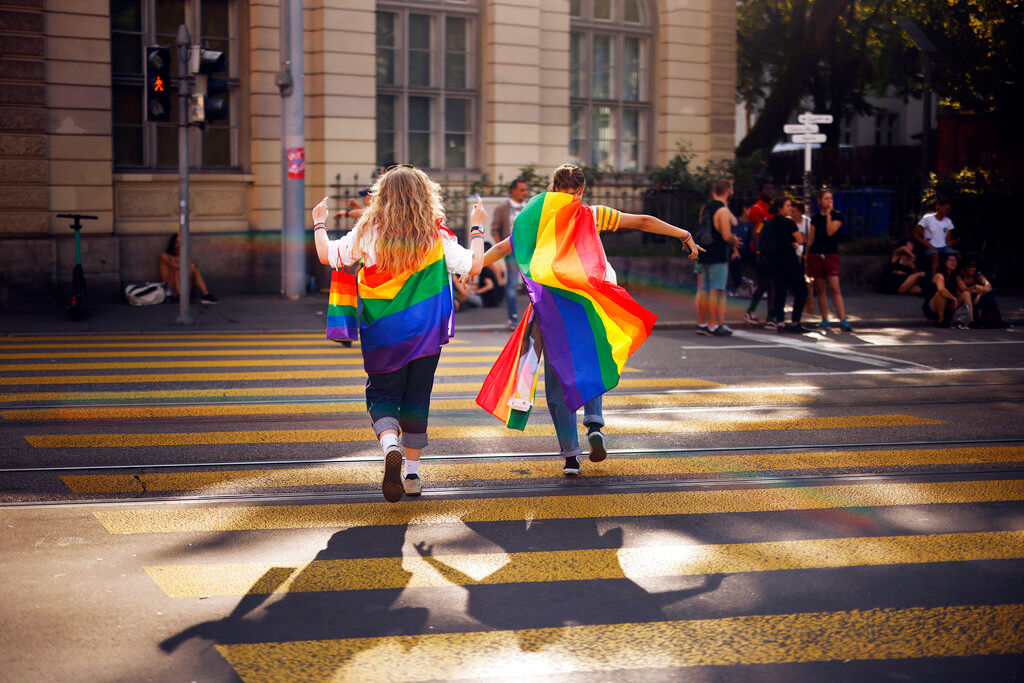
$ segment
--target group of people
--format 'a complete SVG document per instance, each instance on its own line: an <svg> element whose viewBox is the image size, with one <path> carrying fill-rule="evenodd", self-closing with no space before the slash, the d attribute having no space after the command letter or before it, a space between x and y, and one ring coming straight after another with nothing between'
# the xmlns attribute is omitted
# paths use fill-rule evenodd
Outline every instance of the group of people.
<svg viewBox="0 0 1024 683"><path fill-rule="evenodd" d="M471 210L470 248L463 247L445 226L440 187L422 171L405 165L390 167L378 177L355 227L339 239L329 240L326 227L329 210L326 198L312 209L314 240L319 261L335 268L362 263L357 283L362 309L359 321L360 346L368 378L365 391L367 410L385 462L381 490L388 502L421 493L420 456L426 444L430 396L441 350L454 332L454 276L464 284L504 258L507 270L513 265L537 263L521 276L532 301L502 355L520 357L519 343L528 349L521 358L534 357L535 374L540 370L536 355L543 355L546 401L564 462L562 472L569 477L580 474L580 448L576 420L576 409L583 406L590 461L599 462L607 455L601 395L617 383L624 361L649 335L655 319L616 285L614 272L607 264L599 237L601 231L632 228L677 238L693 260L701 250L688 232L648 215L622 213L608 206L583 206L584 176L580 168L566 163L555 170L548 190L527 201L523 190L517 217L495 222L496 243L485 254L483 227L487 214L479 200ZM555 334L566 322L554 300L573 300L581 292L587 306L604 306L596 316L581 307L581 321L604 320L591 336ZM601 350L601 367L595 376L580 376L574 371L596 347ZM497 416L499 410L529 410L518 393L503 406L486 408L483 387L477 403ZM532 262L539 245L587 244L587 250L565 249ZM508 386L523 385L519 377L509 377ZM565 271L554 280L551 272L563 266ZM510 307L510 322L515 322L515 309Z"/></svg>
<svg viewBox="0 0 1024 683"><path fill-rule="evenodd" d="M919 295L923 297L922 314L938 326L965 329L972 327L1002 327L1003 323L990 281L979 270L977 257L960 254L959 239L950 216L952 205L949 199L939 198L936 202L935 211L924 215L907 238L897 245L890 257L882 285L883 291L893 294Z"/></svg>
<svg viewBox="0 0 1024 683"><path fill-rule="evenodd" d="M746 279L742 277L743 266L748 263L757 280L744 318L751 324L762 324L755 312L762 298L768 299L765 327L783 332L804 333L811 331L802 325L803 315L813 309L813 300L809 300L808 280L814 290L821 319L816 328L825 331L832 329L827 305L830 296L842 331L851 331L840 287L840 264L838 250L838 235L843 223L843 215L834 209L832 192L824 188L818 195L818 211L808 218L803 204L784 197L776 198L773 185L765 182L759 189L759 199L753 203L741 202L742 210L738 218L728 205L733 191L730 181L720 180L713 185L711 198L700 212L698 235L708 250L699 257L696 303L698 335L727 336L733 332L725 322L726 283L730 275L736 288ZM784 320L786 302L791 293L793 299L790 323Z"/></svg>

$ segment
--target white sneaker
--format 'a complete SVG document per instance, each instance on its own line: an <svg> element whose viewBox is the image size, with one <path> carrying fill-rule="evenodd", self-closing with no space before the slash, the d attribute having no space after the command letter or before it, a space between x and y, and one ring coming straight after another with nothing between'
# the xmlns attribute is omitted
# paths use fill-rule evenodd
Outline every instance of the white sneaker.
<svg viewBox="0 0 1024 683"><path fill-rule="evenodd" d="M417 474L408 474L403 481L404 491L406 495L413 496L417 496L421 494L422 490L422 481Z"/></svg>
<svg viewBox="0 0 1024 683"><path fill-rule="evenodd" d="M385 465L384 474L382 482L382 490L385 500L393 503L399 501L402 497L404 493L404 488L401 477L403 456L403 449L399 446L394 446L387 451L385 455Z"/></svg>

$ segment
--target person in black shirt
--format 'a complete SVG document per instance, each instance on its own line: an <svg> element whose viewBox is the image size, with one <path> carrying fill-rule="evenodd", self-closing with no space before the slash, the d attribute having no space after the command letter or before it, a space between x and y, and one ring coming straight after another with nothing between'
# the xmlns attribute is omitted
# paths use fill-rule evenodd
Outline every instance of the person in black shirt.
<svg viewBox="0 0 1024 683"><path fill-rule="evenodd" d="M772 302L772 318L778 322L778 332L805 333L809 331L800 324L807 296L807 289L804 277L804 269L796 249L797 245L803 243L803 236L792 219L793 208L790 199L776 199L771 209L774 216L764 228L762 239L772 239L772 246L768 251L769 268L773 275L774 291ZM793 292L794 301L790 324L783 326L785 304L788 290Z"/></svg>
<svg viewBox="0 0 1024 683"><path fill-rule="evenodd" d="M847 319L839 282L840 268L837 234L843 223L843 215L833 209L833 196L831 191L824 189L819 193L818 200L819 212L812 217L807 246L807 273L812 279L822 318L818 327L824 331L829 330L826 284L840 322L840 329L844 331L853 331Z"/></svg>
<svg viewBox="0 0 1024 683"><path fill-rule="evenodd" d="M482 299L484 307L489 308L498 306L504 298L504 289L499 286L498 278L495 273L489 266L485 266L481 271L477 288L476 293L480 295Z"/></svg>

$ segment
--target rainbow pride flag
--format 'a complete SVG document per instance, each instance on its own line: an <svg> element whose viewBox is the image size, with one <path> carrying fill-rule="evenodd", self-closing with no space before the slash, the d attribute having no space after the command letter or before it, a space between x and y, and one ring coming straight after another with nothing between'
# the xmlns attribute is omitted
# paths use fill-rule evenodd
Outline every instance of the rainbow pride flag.
<svg viewBox="0 0 1024 683"><path fill-rule="evenodd" d="M333 270L327 313L326 335L328 339L339 340L354 340L358 339L356 276L344 269Z"/></svg>
<svg viewBox="0 0 1024 683"><path fill-rule="evenodd" d="M397 370L412 360L437 353L453 334L453 296L442 243L439 237L425 256L416 270L397 276L378 269L376 265L362 268L358 277L358 292L363 304L362 316L360 320L360 339L365 371L369 373L381 373Z"/></svg>
<svg viewBox="0 0 1024 683"><path fill-rule="evenodd" d="M537 323L547 359L563 387L568 408L573 410L617 385L626 360L649 336L657 317L635 302L622 288L605 280L607 264L591 210L570 194L549 192L535 196L517 216L511 236L514 255L524 279L531 305L490 372L477 398L477 404L513 429L526 426L522 408L523 362L531 325Z"/></svg>

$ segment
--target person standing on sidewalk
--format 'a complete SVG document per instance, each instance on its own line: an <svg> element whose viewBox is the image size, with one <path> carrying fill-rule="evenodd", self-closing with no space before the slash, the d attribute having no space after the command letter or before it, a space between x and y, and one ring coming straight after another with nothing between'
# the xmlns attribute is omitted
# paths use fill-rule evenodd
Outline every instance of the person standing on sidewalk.
<svg viewBox="0 0 1024 683"><path fill-rule="evenodd" d="M744 317L747 322L756 325L760 322L756 314L756 310L762 298L767 295L767 320L764 327L773 328L777 325L771 318L772 304L772 279L768 271L765 256L761 253L760 242L760 237L766 223L773 217L770 210L770 206L774 200L775 191L772 183L764 182L759 189L759 198L750 209L749 218L751 226L749 235L750 243L749 247L755 272L756 286Z"/></svg>
<svg viewBox="0 0 1024 683"><path fill-rule="evenodd" d="M396 165L379 176L370 193L373 199L354 228L338 240L328 241L326 223L329 211L326 198L313 208L314 240L319 261L334 268L364 262L358 276L358 293L363 306L358 327L364 368L368 376L365 392L367 409L385 459L382 493L388 502L397 502L404 494L419 495L423 487L417 471L422 450L426 445L430 395L441 349L454 332L451 273L459 274L464 281L480 272L484 256L482 224L488 216L479 201L472 210L471 249L465 249L445 226L440 186L419 169ZM401 478L404 446L405 478Z"/></svg>
<svg viewBox="0 0 1024 683"><path fill-rule="evenodd" d="M805 333L809 331L800 324L807 296L803 265L797 250L804 242L804 237L798 226L790 216L795 215L790 199L778 199L772 206L773 217L763 233L774 240L773 256L770 269L773 273L774 287L774 298L772 302L773 317L778 323L778 332ZM786 299L789 289L793 292L794 300L790 325L783 324Z"/></svg>
<svg viewBox="0 0 1024 683"><path fill-rule="evenodd" d="M807 273L812 280L817 297L821 320L818 326L823 332L831 329L828 317L828 293L832 298L833 305L840 322L840 330L850 332L852 328L847 319L846 312L840 288L840 263L837 234L843 225L843 215L833 208L833 193L827 189L822 189L818 196L819 212L812 217L807 248Z"/></svg>
<svg viewBox="0 0 1024 683"><path fill-rule="evenodd" d="M718 180L713 184L711 198L701 210L698 236L708 241L706 251L698 255L699 284L695 299L698 321L697 334L712 336L729 336L733 331L725 324L725 293L730 251L739 246L739 238L731 232L738 221L726 204L732 192L732 183L728 180Z"/></svg>
<svg viewBox="0 0 1024 683"><path fill-rule="evenodd" d="M516 178L509 186L509 197L495 208L492 220L492 235L495 245L509 237L516 218L525 205L529 189L528 182L522 178ZM517 319L517 292L522 279L514 258L511 254L504 259L505 267L505 294L508 317L508 329L515 329Z"/></svg>
<svg viewBox="0 0 1024 683"><path fill-rule="evenodd" d="M484 382L476 403L511 428L524 430L532 407L537 373L543 356L546 402L553 421L566 476L577 476L580 470L577 410L582 406L592 462L604 461L607 453L602 406L602 394L616 386L625 361L649 336L656 317L638 304L616 283L615 274L606 259L599 232L631 228L680 239L692 259L702 250L688 232L648 215L626 214L607 206L581 204L586 182L582 170L571 163L555 168L548 192L533 197L516 220L511 237L496 244L485 255L484 266L513 253L522 270L531 304Z"/></svg>

